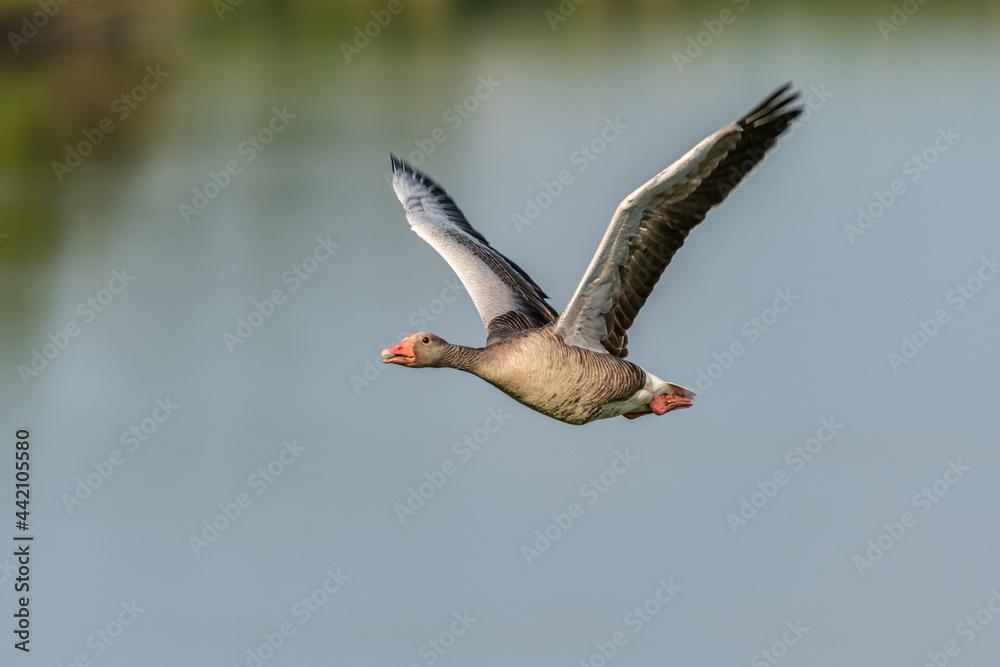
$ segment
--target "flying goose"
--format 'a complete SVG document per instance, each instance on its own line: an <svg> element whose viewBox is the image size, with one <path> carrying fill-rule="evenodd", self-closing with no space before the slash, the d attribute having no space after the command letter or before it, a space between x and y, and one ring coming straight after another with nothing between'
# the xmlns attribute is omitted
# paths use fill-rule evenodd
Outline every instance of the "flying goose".
<svg viewBox="0 0 1000 667"><path fill-rule="evenodd" d="M706 138L680 159L628 196L618 207L600 245L568 305L560 315L547 303L548 296L519 266L492 247L485 237L474 229L448 194L428 176L391 154L393 185L412 230L438 251L462 281L477 308L487 332L487 344L482 349L453 345L428 332L411 333L395 346L381 351L383 363L410 367L454 368L477 375L524 405L550 417L574 425L622 415L630 419L691 406L692 390L663 380L627 360L627 331L662 273L688 234L760 161L803 108L790 106L800 95L785 85L740 119Z"/></svg>

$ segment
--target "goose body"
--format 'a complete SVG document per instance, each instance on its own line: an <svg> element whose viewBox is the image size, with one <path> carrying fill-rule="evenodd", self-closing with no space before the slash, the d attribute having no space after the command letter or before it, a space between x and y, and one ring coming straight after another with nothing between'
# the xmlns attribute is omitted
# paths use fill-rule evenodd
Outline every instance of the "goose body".
<svg viewBox="0 0 1000 667"><path fill-rule="evenodd" d="M566 345L551 324L523 335L514 336L479 350L452 345L453 354L448 359L448 367L473 373L521 403L555 419L573 424L583 424L597 419L647 411L650 400L657 394L673 393L683 398L690 398L693 394L682 387L663 382L637 365L621 358L579 347Z"/></svg>
<svg viewBox="0 0 1000 667"><path fill-rule="evenodd" d="M554 419L577 425L620 415L630 418L690 407L693 391L662 380L627 359L627 330L669 262L692 228L757 164L802 109L789 106L798 97L785 85L736 122L709 136L679 160L632 193L620 204L594 257L568 306L559 315L547 302L548 297L519 266L493 248L469 222L446 192L425 174L392 156L393 186L413 230L439 252L459 276L474 301L487 331L487 344L483 349L453 345L428 332L411 333L393 348L382 351L383 363L413 367L449 367L475 374L523 404Z"/></svg>

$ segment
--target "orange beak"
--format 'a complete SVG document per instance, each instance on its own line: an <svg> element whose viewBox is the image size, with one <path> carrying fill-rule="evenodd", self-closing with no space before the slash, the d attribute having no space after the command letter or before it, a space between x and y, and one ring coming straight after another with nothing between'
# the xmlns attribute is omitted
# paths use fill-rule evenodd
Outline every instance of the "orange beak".
<svg viewBox="0 0 1000 667"><path fill-rule="evenodd" d="M407 338L402 340L399 344L389 349L385 349L381 351L382 362L396 364L405 365L415 362L415 357L413 351L413 346L414 340Z"/></svg>

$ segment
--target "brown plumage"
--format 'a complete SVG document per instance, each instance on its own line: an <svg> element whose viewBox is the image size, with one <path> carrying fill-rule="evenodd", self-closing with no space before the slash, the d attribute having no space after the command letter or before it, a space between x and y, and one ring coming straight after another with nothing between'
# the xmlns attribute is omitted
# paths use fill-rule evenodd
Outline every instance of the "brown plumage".
<svg viewBox="0 0 1000 667"><path fill-rule="evenodd" d="M623 358L627 355L627 332L667 265L692 229L757 165L802 109L789 106L799 96L786 84L735 123L706 138L686 155L626 198L617 209L603 241L569 304L557 318L544 293L519 266L494 249L469 222L444 190L426 175L393 156L393 184L412 228L445 258L465 284L479 311L488 335L486 348L454 346L427 332L411 334L393 348L383 351L383 361L413 367L450 367L475 374L523 404L553 418L575 425L618 415L633 417L691 406L692 391L662 380Z"/></svg>
<svg viewBox="0 0 1000 667"><path fill-rule="evenodd" d="M488 382L519 402L555 419L573 424L582 424L601 418L606 405L627 400L645 386L647 374L642 368L624 359L565 344L550 324L540 329L522 333L483 348L473 348L449 344L438 336L423 331L406 336L413 340L410 367L452 368L473 374Z"/></svg>

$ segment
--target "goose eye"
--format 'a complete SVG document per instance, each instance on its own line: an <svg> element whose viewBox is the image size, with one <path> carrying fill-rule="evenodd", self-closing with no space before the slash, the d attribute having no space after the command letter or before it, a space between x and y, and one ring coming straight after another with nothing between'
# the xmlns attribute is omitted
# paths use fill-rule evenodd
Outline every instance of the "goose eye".
<svg viewBox="0 0 1000 667"><path fill-rule="evenodd" d="M429 337L426 336L422 338L422 343L425 344L429 344L430 340Z"/></svg>

